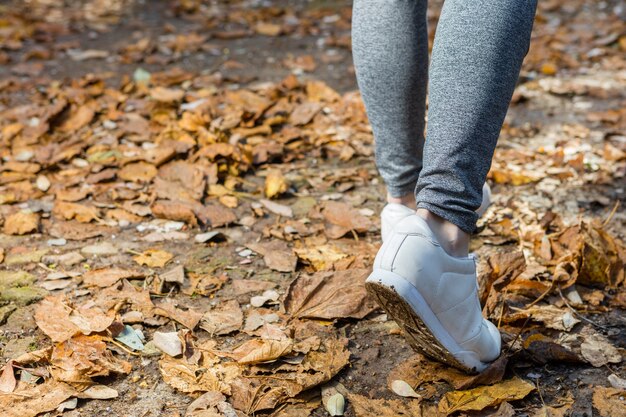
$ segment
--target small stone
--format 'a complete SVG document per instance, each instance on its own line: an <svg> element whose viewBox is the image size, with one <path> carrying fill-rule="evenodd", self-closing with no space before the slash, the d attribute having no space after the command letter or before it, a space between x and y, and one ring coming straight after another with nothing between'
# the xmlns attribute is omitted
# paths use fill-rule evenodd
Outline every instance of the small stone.
<svg viewBox="0 0 626 417"><path fill-rule="evenodd" d="M109 120L105 120L102 124L103 127L108 130L113 130L117 128L117 124L113 121Z"/></svg>
<svg viewBox="0 0 626 417"><path fill-rule="evenodd" d="M50 246L63 246L67 244L67 240L63 238L59 238L57 239L51 239L47 240L47 245Z"/></svg>
<svg viewBox="0 0 626 417"><path fill-rule="evenodd" d="M197 243L204 243L212 240L216 238L217 237L221 236L223 237L222 233L217 231L210 231L212 232L203 233L196 235L194 239Z"/></svg>
<svg viewBox="0 0 626 417"><path fill-rule="evenodd" d="M249 249L244 249L239 252L238 255L242 257L248 257L252 255L254 253Z"/></svg>
<svg viewBox="0 0 626 417"><path fill-rule="evenodd" d="M96 255L99 256L109 256L117 254L119 251L115 246L108 242L104 242L85 246L81 249L81 253L86 256Z"/></svg>
<svg viewBox="0 0 626 417"><path fill-rule="evenodd" d="M164 353L170 356L174 357L182 354L182 344L176 332L155 332L152 341L157 348Z"/></svg>
<svg viewBox="0 0 626 417"><path fill-rule="evenodd" d="M43 175L39 175L36 180L36 185L38 189L44 192L45 192L49 189L51 184L49 180L46 176Z"/></svg>
<svg viewBox="0 0 626 417"><path fill-rule="evenodd" d="M80 263L86 259L78 252L70 252L60 255L47 255L42 258L42 261L46 264L50 265L51 264L59 264L65 266L72 266Z"/></svg>

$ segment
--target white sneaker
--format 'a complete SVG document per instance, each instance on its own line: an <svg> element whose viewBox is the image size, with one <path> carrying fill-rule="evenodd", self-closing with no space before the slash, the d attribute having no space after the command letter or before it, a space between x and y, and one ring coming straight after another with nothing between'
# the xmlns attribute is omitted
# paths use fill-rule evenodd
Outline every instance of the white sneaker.
<svg viewBox="0 0 626 417"><path fill-rule="evenodd" d="M476 270L474 257L457 258L449 255L440 245L425 220L416 215L409 215L397 223L381 247L375 259L373 271L366 281L367 290L397 323L402 327L409 343L417 350L432 358L468 372L481 372L500 355L501 343L499 331L492 323L483 318L477 292Z"/></svg>
<svg viewBox="0 0 626 417"><path fill-rule="evenodd" d="M395 224L404 218L412 214L416 211L399 203L388 203L383 209L381 213L381 237L384 243L386 238L391 232ZM482 192L482 202L480 207L476 211L481 217L486 211L491 203L491 190L488 184L485 182Z"/></svg>

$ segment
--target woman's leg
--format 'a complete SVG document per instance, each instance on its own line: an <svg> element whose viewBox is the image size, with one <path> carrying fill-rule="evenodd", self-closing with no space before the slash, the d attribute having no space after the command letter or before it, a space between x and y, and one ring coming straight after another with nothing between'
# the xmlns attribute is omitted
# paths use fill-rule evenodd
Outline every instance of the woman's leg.
<svg viewBox="0 0 626 417"><path fill-rule="evenodd" d="M372 272L366 282L368 290L401 327L412 346L429 356L469 372L480 372L500 355L501 337L494 324L483 318L477 292L475 258L467 255L470 233L474 230L483 184L489 168L498 136L518 75L522 60L528 48L536 0L446 0L437 30L430 72L429 117L424 152L423 166L416 186L417 215L410 215L398 222L384 242L375 259Z"/></svg>
<svg viewBox="0 0 626 417"><path fill-rule="evenodd" d="M424 164L416 189L417 207L431 212L431 223L457 227L467 234L473 232L478 215L475 210L481 205L481 191L489 169L498 137L519 73L522 61L528 49L537 0L445 0L436 33L430 70L428 122L424 152ZM450 233L444 240L451 240Z"/></svg>
<svg viewBox="0 0 626 417"><path fill-rule="evenodd" d="M424 141L424 122L428 69L427 0L354 0L352 27L352 49L358 84L364 101L375 138L375 152L377 166L386 185L390 202L414 203L415 186L422 168L422 156Z"/></svg>

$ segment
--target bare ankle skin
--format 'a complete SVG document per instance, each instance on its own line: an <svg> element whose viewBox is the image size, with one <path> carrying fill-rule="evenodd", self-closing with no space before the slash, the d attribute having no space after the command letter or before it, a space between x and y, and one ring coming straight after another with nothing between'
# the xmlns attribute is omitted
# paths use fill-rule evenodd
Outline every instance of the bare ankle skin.
<svg viewBox="0 0 626 417"><path fill-rule="evenodd" d="M406 206L412 209L416 209L416 202L414 193L410 193L400 197L393 197L389 194L387 194L387 202L390 203L401 204Z"/></svg>
<svg viewBox="0 0 626 417"><path fill-rule="evenodd" d="M421 208L416 210L416 214L424 219L436 236L443 249L450 255L456 257L464 257L468 256L469 251L470 235L452 223L433 213L425 209Z"/></svg>

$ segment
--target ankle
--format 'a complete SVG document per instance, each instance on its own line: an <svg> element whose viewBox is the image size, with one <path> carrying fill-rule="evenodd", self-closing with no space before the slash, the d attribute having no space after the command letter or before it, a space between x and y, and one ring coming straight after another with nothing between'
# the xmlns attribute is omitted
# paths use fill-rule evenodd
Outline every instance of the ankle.
<svg viewBox="0 0 626 417"><path fill-rule="evenodd" d="M414 193L410 193L400 197L393 197L389 194L387 194L387 201L388 203L397 204L401 204L412 209L416 209L416 202Z"/></svg>
<svg viewBox="0 0 626 417"><path fill-rule="evenodd" d="M470 235L454 224L431 212L425 209L421 208L416 210L416 214L425 220L444 250L450 255L456 257L468 257L469 251Z"/></svg>

